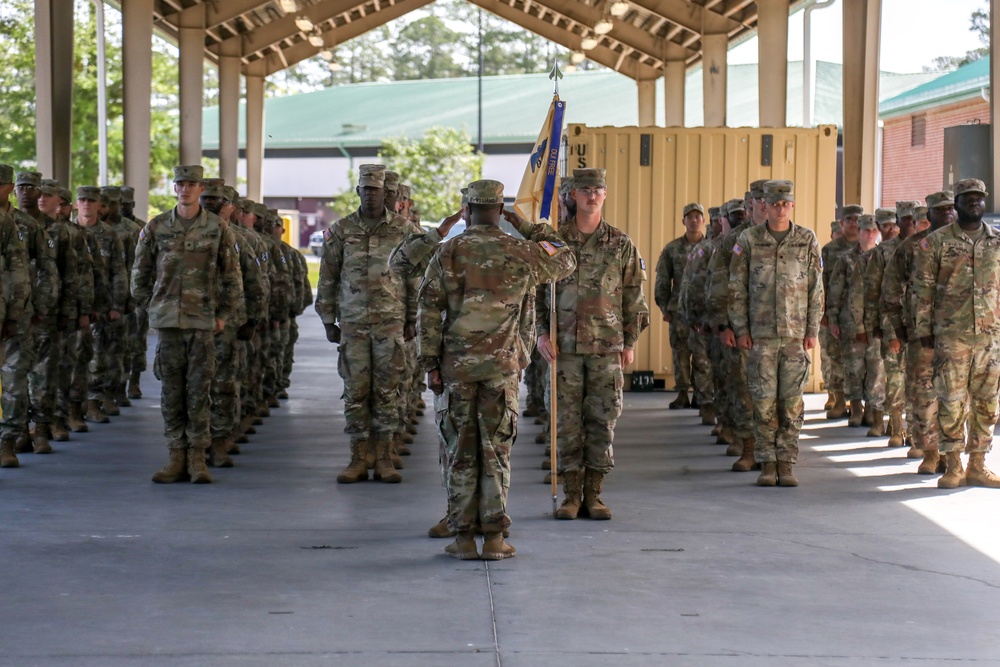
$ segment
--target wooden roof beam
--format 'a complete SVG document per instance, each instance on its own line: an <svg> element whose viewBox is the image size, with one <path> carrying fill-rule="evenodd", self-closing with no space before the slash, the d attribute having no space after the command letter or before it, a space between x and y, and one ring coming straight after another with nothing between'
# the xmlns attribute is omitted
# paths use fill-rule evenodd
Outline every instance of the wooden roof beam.
<svg viewBox="0 0 1000 667"><path fill-rule="evenodd" d="M248 55L261 52L268 48L302 33L295 25L295 19L299 16L308 17L315 26L330 20L341 14L348 14L362 6L371 0L326 0L307 7L302 11L294 15L289 14L284 17L260 26L240 37L235 37L231 39L243 39L243 54Z"/></svg>
<svg viewBox="0 0 1000 667"><path fill-rule="evenodd" d="M728 33L740 27L740 23L717 13L704 8L694 3L683 0L629 0L632 4L651 13L664 18L673 23L699 35Z"/></svg>

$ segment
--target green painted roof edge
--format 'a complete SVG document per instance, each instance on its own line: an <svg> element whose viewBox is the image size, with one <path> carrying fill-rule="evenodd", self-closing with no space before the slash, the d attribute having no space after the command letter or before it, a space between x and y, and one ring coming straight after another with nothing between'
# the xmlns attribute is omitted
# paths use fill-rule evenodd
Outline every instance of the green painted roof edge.
<svg viewBox="0 0 1000 667"><path fill-rule="evenodd" d="M989 89L989 56L950 72L945 73L937 78L882 102L879 106L881 119L939 106L944 103L952 103L976 97L985 88ZM975 73L984 68L987 70L985 74Z"/></svg>

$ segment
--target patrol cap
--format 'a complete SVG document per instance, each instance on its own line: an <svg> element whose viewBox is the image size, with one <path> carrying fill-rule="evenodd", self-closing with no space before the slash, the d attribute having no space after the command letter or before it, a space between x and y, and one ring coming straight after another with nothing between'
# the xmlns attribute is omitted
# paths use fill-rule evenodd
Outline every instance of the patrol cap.
<svg viewBox="0 0 1000 667"><path fill-rule="evenodd" d="M120 187L121 193L121 202L127 204L135 204L135 187L125 185Z"/></svg>
<svg viewBox="0 0 1000 667"><path fill-rule="evenodd" d="M870 214L864 214L859 217L859 230L872 229L878 229L874 216Z"/></svg>
<svg viewBox="0 0 1000 667"><path fill-rule="evenodd" d="M107 197L109 202L121 202L121 189L117 186L105 186L101 188L101 194Z"/></svg>
<svg viewBox="0 0 1000 667"><path fill-rule="evenodd" d="M40 187L41 183L41 173L34 171L26 171L22 172L17 172L15 183L16 186L25 185L29 185L33 187Z"/></svg>
<svg viewBox="0 0 1000 667"><path fill-rule="evenodd" d="M891 208L877 208L875 214L875 218L878 225L881 225L889 223L896 224L896 210Z"/></svg>
<svg viewBox="0 0 1000 667"><path fill-rule="evenodd" d="M101 197L100 187L95 186L81 186L77 188L76 200L100 201Z"/></svg>
<svg viewBox="0 0 1000 667"><path fill-rule="evenodd" d="M398 192L400 177L397 172L386 170L384 176L384 186L387 191Z"/></svg>
<svg viewBox="0 0 1000 667"><path fill-rule="evenodd" d="M563 196L569 193L569 191L575 187L575 180L571 177L563 177L560 183L559 194Z"/></svg>
<svg viewBox="0 0 1000 667"><path fill-rule="evenodd" d="M370 187L383 188L385 185L385 176L386 166L381 164L362 164L359 168L359 180L358 185L361 187Z"/></svg>
<svg viewBox="0 0 1000 667"><path fill-rule="evenodd" d="M469 202L468 201L468 187L462 187L461 190L461 205L462 207L466 206Z"/></svg>
<svg viewBox="0 0 1000 667"><path fill-rule="evenodd" d="M62 188L58 181L50 179L43 179L40 185L40 190L43 195L54 196L59 196Z"/></svg>
<svg viewBox="0 0 1000 667"><path fill-rule="evenodd" d="M760 179L752 182L749 187L750 197L757 199L762 199L764 196L764 185L767 181L767 179Z"/></svg>
<svg viewBox="0 0 1000 667"><path fill-rule="evenodd" d="M202 181L204 188L201 197L215 197L220 199L225 197L224 191L225 181L221 178L209 178Z"/></svg>
<svg viewBox="0 0 1000 667"><path fill-rule="evenodd" d="M900 218L914 215L914 210L921 204L917 201L913 200L906 200L902 201L897 201L896 206L897 216Z"/></svg>
<svg viewBox="0 0 1000 667"><path fill-rule="evenodd" d="M792 181L788 180L769 180L764 183L764 198L767 203L772 205L782 201L794 202L794 185Z"/></svg>
<svg viewBox="0 0 1000 667"><path fill-rule="evenodd" d="M727 208L726 214L728 214L737 211L741 211L746 212L745 204L743 199L735 199L735 198L726 203Z"/></svg>
<svg viewBox="0 0 1000 667"><path fill-rule="evenodd" d="M700 212L703 216L705 213L705 209L700 203L694 202L686 205L683 210L683 217L685 217L690 213L694 211Z"/></svg>
<svg viewBox="0 0 1000 667"><path fill-rule="evenodd" d="M268 210L264 204L254 202L252 211L261 221L265 220L268 214Z"/></svg>
<svg viewBox="0 0 1000 667"><path fill-rule="evenodd" d="M836 220L831 223L831 231L835 234L839 234L843 232L843 224L838 220Z"/></svg>
<svg viewBox="0 0 1000 667"><path fill-rule="evenodd" d="M864 214L864 210L863 206L856 204L851 204L843 207L842 214L843 217L856 215L859 216Z"/></svg>
<svg viewBox="0 0 1000 667"><path fill-rule="evenodd" d="M979 193L984 195L988 195L985 184L982 180L976 179L964 179L957 182L954 187L955 198L963 194L970 193Z"/></svg>
<svg viewBox="0 0 1000 667"><path fill-rule="evenodd" d="M496 180L484 179L471 182L468 186L468 200L469 204L487 205L502 204L504 187L502 183Z"/></svg>
<svg viewBox="0 0 1000 667"><path fill-rule="evenodd" d="M409 186L400 182L399 189L398 201L406 200L410 199L412 192L410 186Z"/></svg>
<svg viewBox="0 0 1000 667"><path fill-rule="evenodd" d="M235 206L239 208L239 201L240 199L237 190L231 186L227 185L223 188L225 200L226 199Z"/></svg>
<svg viewBox="0 0 1000 667"><path fill-rule="evenodd" d="M591 187L596 188L606 188L606 169L600 168L586 168L582 169L573 169L573 188L578 189Z"/></svg>
<svg viewBox="0 0 1000 667"><path fill-rule="evenodd" d="M719 218L727 213L725 205L717 207L710 207L708 210L709 219L714 220Z"/></svg>
<svg viewBox="0 0 1000 667"><path fill-rule="evenodd" d="M174 167L174 171L173 182L191 181L200 183L203 179L204 173L204 168L200 165L181 165Z"/></svg>
<svg viewBox="0 0 1000 667"><path fill-rule="evenodd" d="M106 207L110 205L110 200L107 194L106 194L102 192L99 195L99 201Z"/></svg>
<svg viewBox="0 0 1000 667"><path fill-rule="evenodd" d="M239 206L241 210L245 213L251 213L255 204L254 200L247 198L241 198L239 202Z"/></svg>
<svg viewBox="0 0 1000 667"><path fill-rule="evenodd" d="M12 184L14 181L14 171L12 165L0 164L0 185Z"/></svg>
<svg viewBox="0 0 1000 667"><path fill-rule="evenodd" d="M941 191L930 194L925 197L926 203L928 208L932 208L948 206L954 206L954 194L950 191Z"/></svg>
<svg viewBox="0 0 1000 667"><path fill-rule="evenodd" d="M71 191L67 188L59 188L59 195L62 200L64 204L71 204L73 200L73 195Z"/></svg>
<svg viewBox="0 0 1000 667"><path fill-rule="evenodd" d="M917 206L914 211L913 218L918 221L928 220L928 206Z"/></svg>

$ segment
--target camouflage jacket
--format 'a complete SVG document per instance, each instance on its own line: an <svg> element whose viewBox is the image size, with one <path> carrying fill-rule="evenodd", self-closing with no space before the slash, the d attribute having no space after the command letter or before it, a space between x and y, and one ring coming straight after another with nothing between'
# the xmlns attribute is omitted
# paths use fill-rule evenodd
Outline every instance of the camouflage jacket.
<svg viewBox="0 0 1000 667"><path fill-rule="evenodd" d="M730 327L729 312L730 291L729 287L730 273L734 247L738 238L743 231L753 226L752 221L747 221L732 230L722 237L717 249L709 261L709 275L707 289L708 294L706 308L706 314L709 326L715 331Z"/></svg>
<svg viewBox="0 0 1000 667"><path fill-rule="evenodd" d="M410 276L422 276L426 270L427 264L443 239L436 228L426 232L422 230L411 234L394 249L390 255L389 262L390 268L395 271Z"/></svg>
<svg viewBox="0 0 1000 667"><path fill-rule="evenodd" d="M309 306L313 304L314 298L309 274L308 263L305 257L301 252L295 251L293 256L300 267L301 273L301 299L297 307L296 315L301 315Z"/></svg>
<svg viewBox="0 0 1000 667"><path fill-rule="evenodd" d="M305 297L307 273L307 269L302 253L289 244L282 241L282 249L288 262L289 274L292 285L292 298L289 304L289 318L295 318L305 310L303 304Z"/></svg>
<svg viewBox="0 0 1000 667"><path fill-rule="evenodd" d="M171 328L205 330L214 330L216 319L229 321L235 314L242 297L242 280L236 255L234 235L216 215L202 209L199 216L187 230L177 218L175 208L153 218L141 231L132 274L132 293L139 304L148 310L150 327L158 329Z"/></svg>
<svg viewBox="0 0 1000 667"><path fill-rule="evenodd" d="M283 322L287 320L292 292L291 274L281 241L272 233L259 233L259 238L265 249L265 253L269 274L269 292L268 309L269 317L272 321Z"/></svg>
<svg viewBox="0 0 1000 667"><path fill-rule="evenodd" d="M850 242L841 237L841 238L833 240L823 246L821 252L823 283L824 291L828 292L830 288L830 282L833 272L838 260L842 255L858 245L857 242Z"/></svg>
<svg viewBox="0 0 1000 667"><path fill-rule="evenodd" d="M83 315L89 315L94 309L94 266L86 236L82 229L65 218L60 218L55 221L55 225L65 230L77 261L76 276L77 281L76 292L76 300L72 317L77 318Z"/></svg>
<svg viewBox="0 0 1000 667"><path fill-rule="evenodd" d="M132 219L120 216L117 221L107 221L107 223L115 232L121 241L125 257L125 275L127 279L131 275L131 271L134 265L136 246L138 242L141 229ZM134 300L126 286L126 310L134 306Z"/></svg>
<svg viewBox="0 0 1000 667"><path fill-rule="evenodd" d="M125 251L118 235L111 226L99 221L96 224L83 228L89 235L91 255L100 259L95 264L100 276L95 275L95 309L100 316L112 310L124 312L127 303L129 280L126 274L125 264L126 258Z"/></svg>
<svg viewBox="0 0 1000 667"><path fill-rule="evenodd" d="M666 245L662 251L657 264L655 278L654 295L655 303L663 313L677 314L679 305L679 288L689 254L694 246L702 240L694 242L688 241L685 234Z"/></svg>
<svg viewBox="0 0 1000 667"><path fill-rule="evenodd" d="M864 282L864 297L865 301L864 330L867 335L871 337L882 333L882 315L880 303L880 297L886 268L891 262L900 241L898 236L876 246L870 259L867 264Z"/></svg>
<svg viewBox="0 0 1000 667"><path fill-rule="evenodd" d="M19 228L9 216L0 211L0 276L2 276L2 290L0 290L0 324L8 320L16 322L22 321L29 312L31 292L31 284L28 255Z"/></svg>
<svg viewBox="0 0 1000 667"><path fill-rule="evenodd" d="M248 321L259 323L265 318L264 305L264 285L261 278L262 272L256 246L248 239L245 227L238 223L225 222L224 224L233 235L236 260L239 264L242 283L242 297L236 309L236 314L226 321L226 326L240 327ZM226 296L220 295L220 300Z"/></svg>
<svg viewBox="0 0 1000 667"><path fill-rule="evenodd" d="M885 268L879 302L881 311L883 339L888 340L897 339L896 330L905 330L908 339L914 338L914 312L912 300L912 284L919 242L928 236L933 231L929 228L914 234L900 242Z"/></svg>
<svg viewBox="0 0 1000 667"><path fill-rule="evenodd" d="M915 336L919 338L926 336L1000 335L1000 235L986 223L979 239L974 243L956 222L932 233L918 242L912 289L915 321Z"/></svg>
<svg viewBox="0 0 1000 667"><path fill-rule="evenodd" d="M31 295L28 314L44 318L56 311L59 291L59 281L58 270L55 263L55 243L49 237L43 225L25 212L10 206L10 214L18 228L27 252L31 281Z"/></svg>
<svg viewBox="0 0 1000 667"><path fill-rule="evenodd" d="M76 319L78 315L78 294L79 284L78 273L79 263L70 233L66 226L43 213L38 220L44 227L55 256L55 263L59 280L59 288L58 297L48 318L51 324L58 318Z"/></svg>
<svg viewBox="0 0 1000 667"><path fill-rule="evenodd" d="M473 382L515 374L528 365L531 350L525 347L520 329L524 322L523 310L530 302L529 294L540 283L563 279L577 267L574 255L549 225L526 225L520 231L527 239L517 239L492 225L474 225L458 236L444 243L431 259L419 293L418 333L420 362L425 371L440 369L444 381Z"/></svg>
<svg viewBox="0 0 1000 667"><path fill-rule="evenodd" d="M865 328L866 311L871 308L871 304L866 304L865 293L865 282L866 270L878 247L873 248L867 252L862 252L860 245L856 245L849 251L839 256L831 276L829 290L826 295L826 315L830 324L836 323L840 328L842 340L852 339L861 333L869 333Z"/></svg>
<svg viewBox="0 0 1000 667"><path fill-rule="evenodd" d="M249 302L254 296L243 294L247 302L248 319L255 319L259 322L270 321L270 293L271 289L270 278L271 268L268 258L268 250L260 234L254 230L241 224L233 224L229 227L234 233L234 237L239 243L242 239L241 251L248 249L253 255L257 269L256 274L256 279L260 286L260 304L254 308ZM256 317L251 316L252 310L256 310ZM246 286L246 276L244 276L244 283ZM251 269L251 277L254 271Z"/></svg>
<svg viewBox="0 0 1000 667"><path fill-rule="evenodd" d="M389 323L412 324L416 321L418 277L392 271L389 266L389 256L398 245L412 233L419 231L419 227L386 209L373 228L369 228L358 211L335 222L324 234L324 244L315 307L323 323L347 323L357 325L372 325Z"/></svg>
<svg viewBox="0 0 1000 667"><path fill-rule="evenodd" d="M710 327L707 308L708 290L710 283L710 263L724 237L705 239L694 247L690 254L681 283L679 302L679 313L684 323L689 327Z"/></svg>
<svg viewBox="0 0 1000 667"><path fill-rule="evenodd" d="M645 263L628 235L603 220L588 240L577 230L575 217L571 217L561 225L557 233L575 256L577 269L556 283L557 349L561 352L580 354L607 354L633 348L639 336L649 323L649 312L641 286L646 279ZM538 290L535 321L538 335L548 334L550 321L550 289Z"/></svg>
<svg viewBox="0 0 1000 667"><path fill-rule="evenodd" d="M824 295L818 241L812 231L792 223L788 234L779 244L769 232L766 223L743 231L734 246L730 274L730 287L729 316L737 336L750 335L756 338L794 338L817 337L822 316Z"/></svg>

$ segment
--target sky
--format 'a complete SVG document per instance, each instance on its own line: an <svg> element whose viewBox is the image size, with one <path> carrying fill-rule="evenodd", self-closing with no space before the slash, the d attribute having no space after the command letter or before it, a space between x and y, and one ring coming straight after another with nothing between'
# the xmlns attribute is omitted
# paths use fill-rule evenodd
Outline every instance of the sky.
<svg viewBox="0 0 1000 667"><path fill-rule="evenodd" d="M982 46L977 35L971 32L971 15L976 8L989 9L987 0L882 0L881 45L880 70L903 73L919 72L937 56L962 56L968 51ZM812 53L817 60L842 63L842 2L837 0L831 6L812 11ZM803 11L798 11L790 17L788 60L801 60L803 56ZM754 38L730 50L728 61L732 64L757 63L757 40Z"/></svg>

